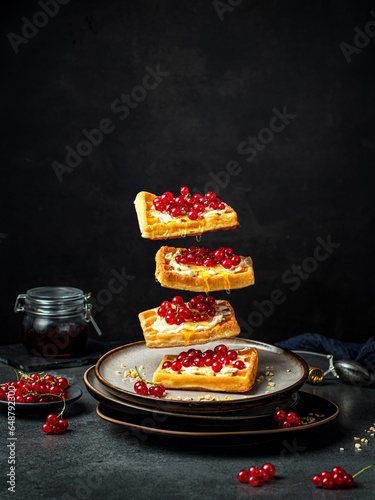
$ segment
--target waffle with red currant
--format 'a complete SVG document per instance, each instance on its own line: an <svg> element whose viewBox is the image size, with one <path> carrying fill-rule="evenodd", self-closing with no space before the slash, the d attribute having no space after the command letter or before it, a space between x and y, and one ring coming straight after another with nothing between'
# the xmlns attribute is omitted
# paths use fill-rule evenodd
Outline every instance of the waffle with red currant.
<svg viewBox="0 0 375 500"><path fill-rule="evenodd" d="M188 188L185 186L180 189L180 195L176 197L170 192L163 193L160 197L145 191L138 193L134 202L142 237L154 240L173 238L179 238L187 236L198 236L206 232L234 229L239 225L236 212L230 206L223 202L212 192L208 192L204 197L198 194L191 195Z"/></svg>
<svg viewBox="0 0 375 500"><path fill-rule="evenodd" d="M211 250L206 247L199 248L192 246L186 249L164 246L159 249L155 257L156 263L155 277L163 287L196 292L205 292L243 288L255 284L254 273L251 258L234 254L233 249L228 247L221 247L215 250Z"/></svg>
<svg viewBox="0 0 375 500"><path fill-rule="evenodd" d="M240 333L240 328L235 317L234 311L229 302L222 300L217 300L212 296L197 295L187 302L180 296L173 297L172 301L163 301L159 308L150 309L139 314L140 321L147 347L152 348L160 348L184 346L200 344L236 336Z"/></svg>
<svg viewBox="0 0 375 500"><path fill-rule="evenodd" d="M183 352L178 355L165 355L153 376L153 382L162 384L167 389L205 390L236 393L249 391L254 385L256 378L258 363L258 349L252 348L237 350L228 350L224 344L215 347L214 351L210 350L203 352L192 348L187 352Z"/></svg>

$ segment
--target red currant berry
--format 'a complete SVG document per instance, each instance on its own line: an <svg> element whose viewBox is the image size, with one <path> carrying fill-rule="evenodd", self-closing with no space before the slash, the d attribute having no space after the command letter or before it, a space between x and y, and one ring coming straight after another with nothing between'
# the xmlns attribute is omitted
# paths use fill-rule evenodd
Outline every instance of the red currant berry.
<svg viewBox="0 0 375 500"><path fill-rule="evenodd" d="M57 423L58 419L56 415L54 414L49 414L46 419L47 422L51 425L53 425Z"/></svg>
<svg viewBox="0 0 375 500"><path fill-rule="evenodd" d="M181 209L178 207L173 207L171 211L171 215L174 217L179 217L181 213Z"/></svg>
<svg viewBox="0 0 375 500"><path fill-rule="evenodd" d="M232 265L237 266L241 263L241 259L240 256L236 255L233 255L230 260L231 260L232 264Z"/></svg>
<svg viewBox="0 0 375 500"><path fill-rule="evenodd" d="M218 209L221 210L225 210L226 208L226 207L224 203L219 203L218 205Z"/></svg>
<svg viewBox="0 0 375 500"><path fill-rule="evenodd" d="M162 307L166 310L170 309L171 307L171 303L168 301L164 301L162 302L160 307Z"/></svg>
<svg viewBox="0 0 375 500"><path fill-rule="evenodd" d="M198 217L198 213L196 211L192 210L188 212L188 218L191 220L196 220Z"/></svg>
<svg viewBox="0 0 375 500"><path fill-rule="evenodd" d="M182 297L180 296L176 296L172 298L172 303L173 305L184 304L184 301Z"/></svg>
<svg viewBox="0 0 375 500"><path fill-rule="evenodd" d="M181 366L182 366L180 361L174 361L171 366L171 369L176 372L181 370Z"/></svg>
<svg viewBox="0 0 375 500"><path fill-rule="evenodd" d="M63 392L60 392L59 396L58 396L60 400L62 400L66 399L67 395L66 392L62 391Z"/></svg>
<svg viewBox="0 0 375 500"><path fill-rule="evenodd" d="M167 324L171 325L176 324L176 317L174 315L170 315L165 317L165 322L166 320Z"/></svg>
<svg viewBox="0 0 375 500"><path fill-rule="evenodd" d="M342 474L338 473L333 473L331 476L333 483L339 486L343 485L345 481L345 480Z"/></svg>
<svg viewBox="0 0 375 500"><path fill-rule="evenodd" d="M226 269L230 269L232 267L232 263L230 259L223 259L221 262L222 266Z"/></svg>
<svg viewBox="0 0 375 500"><path fill-rule="evenodd" d="M286 420L283 423L282 421L281 427L284 428L288 428L292 427L292 424Z"/></svg>
<svg viewBox="0 0 375 500"><path fill-rule="evenodd" d="M5 394L3 390L0 390L0 400L3 400L5 398Z"/></svg>
<svg viewBox="0 0 375 500"><path fill-rule="evenodd" d="M320 486L322 482L322 479L320 475L315 475L312 479L313 484L317 486Z"/></svg>
<svg viewBox="0 0 375 500"><path fill-rule="evenodd" d="M254 487L258 486L259 484L259 479L253 476L250 476L249 480L249 484Z"/></svg>
<svg viewBox="0 0 375 500"><path fill-rule="evenodd" d="M212 357L208 356L204 358L204 365L207 366L211 366L214 361Z"/></svg>
<svg viewBox="0 0 375 500"><path fill-rule="evenodd" d="M279 411L276 411L274 417L277 422L284 422L285 420L286 415L285 411L281 410L277 410Z"/></svg>
<svg viewBox="0 0 375 500"><path fill-rule="evenodd" d="M26 395L25 402L26 403L34 403L35 401L35 397L32 395L28 395L27 397Z"/></svg>
<svg viewBox="0 0 375 500"><path fill-rule="evenodd" d="M205 196L206 199L210 201L212 201L216 199L216 194L213 192L208 192Z"/></svg>
<svg viewBox="0 0 375 500"><path fill-rule="evenodd" d="M147 385L143 382L142 381L139 385L135 386L135 390L137 394L142 395L147 395L148 393L148 389Z"/></svg>
<svg viewBox="0 0 375 500"><path fill-rule="evenodd" d="M51 429L53 434L57 434L61 432L62 431L60 425L57 423L53 425L52 424Z"/></svg>
<svg viewBox="0 0 375 500"><path fill-rule="evenodd" d="M322 479L322 480L326 478L329 479L331 479L331 473L327 471L323 471L320 475Z"/></svg>
<svg viewBox="0 0 375 500"><path fill-rule="evenodd" d="M196 357L195 359L194 357L193 364L198 367L203 367L204 365L204 360L202 358Z"/></svg>
<svg viewBox="0 0 375 500"><path fill-rule="evenodd" d="M218 361L214 361L211 366L212 370L217 373L220 372L223 367L222 363Z"/></svg>
<svg viewBox="0 0 375 500"><path fill-rule="evenodd" d="M24 397L25 396L19 395L15 397L15 402L18 403L23 403L25 402Z"/></svg>
<svg viewBox="0 0 375 500"><path fill-rule="evenodd" d="M66 431L68 429L69 425L68 423L65 419L61 418L58 422L59 425L62 430L62 432Z"/></svg>
<svg viewBox="0 0 375 500"><path fill-rule="evenodd" d="M157 314L161 317L164 317L166 313L166 312L165 308L159 307L158 312L157 310Z"/></svg>
<svg viewBox="0 0 375 500"><path fill-rule="evenodd" d="M160 386L154 386L154 397L162 397L164 393L163 388Z"/></svg>
<svg viewBox="0 0 375 500"><path fill-rule="evenodd" d="M192 364L191 360L187 357L188 358L184 358L181 362L183 367L187 368L191 366Z"/></svg>
<svg viewBox="0 0 375 500"><path fill-rule="evenodd" d="M212 317L216 315L216 309L213 307L208 307L207 311L206 311L209 316Z"/></svg>
<svg viewBox="0 0 375 500"><path fill-rule="evenodd" d="M243 361L242 360L238 360L233 363L233 366L239 370L243 370L245 367L245 365Z"/></svg>
<svg viewBox="0 0 375 500"><path fill-rule="evenodd" d="M46 422L42 426L42 430L47 433L53 432L52 431L52 429L50 424Z"/></svg>
<svg viewBox="0 0 375 500"><path fill-rule="evenodd" d="M60 394L60 390L62 390L57 386L52 386L50 390L50 394L54 395L58 395Z"/></svg>
<svg viewBox="0 0 375 500"><path fill-rule="evenodd" d="M193 322L199 322L201 321L200 316L200 314L196 313L194 313L192 317Z"/></svg>
<svg viewBox="0 0 375 500"><path fill-rule="evenodd" d="M343 486L346 487L350 487L352 486L354 482L353 477L349 474L344 474L343 478L344 478Z"/></svg>
<svg viewBox="0 0 375 500"><path fill-rule="evenodd" d="M289 412L286 416L286 420L292 424L298 419L297 415L293 412Z"/></svg>
<svg viewBox="0 0 375 500"><path fill-rule="evenodd" d="M227 352L227 356L231 361L235 361L237 359L238 355L236 351L234 350L228 350Z"/></svg>
<svg viewBox="0 0 375 500"><path fill-rule="evenodd" d="M227 356L223 356L220 358L220 362L224 365L228 365L232 362L231 361Z"/></svg>
<svg viewBox="0 0 375 500"><path fill-rule="evenodd" d="M208 308L208 306L205 302L201 302L199 303L198 303L196 307L197 311L201 313L205 312Z"/></svg>
<svg viewBox="0 0 375 500"><path fill-rule="evenodd" d="M36 402L41 403L45 403L49 401L48 397L44 396L42 396L36 400L38 401Z"/></svg>
<svg viewBox="0 0 375 500"><path fill-rule="evenodd" d="M322 480L322 484L323 488L328 489L332 489L334 485L333 481L330 479L326 478Z"/></svg>
<svg viewBox="0 0 375 500"><path fill-rule="evenodd" d="M214 352L217 353L218 353L222 355L226 355L228 350L226 346L224 344L220 344L216 346L215 345Z"/></svg>
<svg viewBox="0 0 375 500"><path fill-rule="evenodd" d="M171 367L172 363L171 361L165 361L162 366L162 369L167 369Z"/></svg>
<svg viewBox="0 0 375 500"><path fill-rule="evenodd" d="M232 248L230 247L228 247L224 249L224 251L226 255L226 256L231 257L233 256L233 252L234 253Z"/></svg>
<svg viewBox="0 0 375 500"><path fill-rule="evenodd" d="M271 463L265 463L262 467L263 470L265 470L270 478L275 476L276 472L276 470L275 466Z"/></svg>
<svg viewBox="0 0 375 500"><path fill-rule="evenodd" d="M269 476L266 470L263 469L262 468L258 477L261 480L259 481L266 482L269 478Z"/></svg>
<svg viewBox="0 0 375 500"><path fill-rule="evenodd" d="M259 469L259 468L255 466L251 466L249 469L249 473L251 477L252 476L257 477L257 476Z"/></svg>
<svg viewBox="0 0 375 500"><path fill-rule="evenodd" d="M213 259L211 258L207 258L203 260L203 265L206 267L213 267L214 265Z"/></svg>
<svg viewBox="0 0 375 500"><path fill-rule="evenodd" d="M187 196L189 194L189 190L188 187L184 186L180 189L180 192L182 196Z"/></svg>
<svg viewBox="0 0 375 500"><path fill-rule="evenodd" d="M331 472L334 473L342 474L346 474L346 472L343 468L335 466L336 467L333 467Z"/></svg>
<svg viewBox="0 0 375 500"><path fill-rule="evenodd" d="M31 385L31 390L34 392L40 392L41 386L42 385L38 383L40 382L33 382Z"/></svg>
<svg viewBox="0 0 375 500"><path fill-rule="evenodd" d="M303 425L302 421L299 419L298 419L293 423L293 427L298 427Z"/></svg>
<svg viewBox="0 0 375 500"><path fill-rule="evenodd" d="M213 306L215 303L215 298L213 296L209 295L205 298L206 305L207 304L209 306Z"/></svg>
<svg viewBox="0 0 375 500"><path fill-rule="evenodd" d="M43 378L44 381L47 382L53 382L55 379L55 377L51 375L45 375ZM59 380L58 378L57 380Z"/></svg>
<svg viewBox="0 0 375 500"><path fill-rule="evenodd" d="M35 381L38 381L39 379L40 378L38 373L33 373L28 377Z"/></svg>
<svg viewBox="0 0 375 500"><path fill-rule="evenodd" d="M161 197L161 201L166 202L171 202L174 198L173 193L169 192L164 192Z"/></svg>
<svg viewBox="0 0 375 500"><path fill-rule="evenodd" d="M225 259L225 255L223 250L217 249L214 253L215 258L219 261L221 261L224 257Z"/></svg>
<svg viewBox="0 0 375 500"><path fill-rule="evenodd" d="M240 482L245 483L247 483L249 480L249 475L248 471L244 470L241 470L238 474L238 478Z"/></svg>

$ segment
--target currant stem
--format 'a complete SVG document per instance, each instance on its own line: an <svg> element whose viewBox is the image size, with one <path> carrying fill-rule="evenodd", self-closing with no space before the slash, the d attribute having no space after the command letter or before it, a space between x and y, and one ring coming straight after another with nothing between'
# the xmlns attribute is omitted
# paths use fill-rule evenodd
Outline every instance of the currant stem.
<svg viewBox="0 0 375 500"><path fill-rule="evenodd" d="M135 369L137 373L139 378L140 378L141 382L143 382L147 384L151 384L152 385L157 386L160 384L148 381L145 379L143 379L139 372L137 367L135 365Z"/></svg>
<svg viewBox="0 0 375 500"><path fill-rule="evenodd" d="M61 418L65 410L66 406L66 402L65 398L63 398L64 404L62 411L57 415L57 418Z"/></svg>
<svg viewBox="0 0 375 500"><path fill-rule="evenodd" d="M370 468L374 467L374 465L372 465L365 467L365 468L358 472L354 475L352 476L353 478L357 476L363 472L364 471Z"/></svg>

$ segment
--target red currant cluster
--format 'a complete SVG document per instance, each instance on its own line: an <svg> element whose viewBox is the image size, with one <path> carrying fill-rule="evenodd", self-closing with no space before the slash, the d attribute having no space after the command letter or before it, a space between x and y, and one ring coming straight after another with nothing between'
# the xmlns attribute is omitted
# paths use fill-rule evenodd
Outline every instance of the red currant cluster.
<svg viewBox="0 0 375 500"><path fill-rule="evenodd" d="M184 351L179 354L173 362L167 361L163 363L162 369L171 369L174 371L179 372L183 366L187 368L191 366L204 367L202 366L211 367L213 371L217 373L221 371L224 366L232 364L233 367L241 370L245 368L245 363L241 360L237 360L238 355L235 350L228 350L226 346L221 344L215 347L214 351L208 350L202 353L202 351L197 349L191 349L186 352Z"/></svg>
<svg viewBox="0 0 375 500"><path fill-rule="evenodd" d="M180 196L175 197L171 192L165 192L160 197L156 197L153 201L155 209L161 212L165 212L174 217L186 216L191 220L196 220L201 213L208 210L224 210L226 206L216 195L214 192L208 192L204 197L198 194L191 196L188 188L185 186L180 189Z"/></svg>
<svg viewBox="0 0 375 500"><path fill-rule="evenodd" d="M343 468L335 466L337 467L333 467L331 472L324 471L319 475L315 475L312 479L313 484L317 486L321 485L326 489L331 489L335 486L351 487L354 481L352 476L346 472Z"/></svg>
<svg viewBox="0 0 375 500"><path fill-rule="evenodd" d="M198 322L207 321L216 314L215 303L215 298L211 296L204 297L203 295L198 295L194 297L186 304L181 296L174 296L171 302L167 301L163 301L157 312L160 317L164 317L165 321L170 325L176 324L179 325L187 321Z"/></svg>
<svg viewBox="0 0 375 500"><path fill-rule="evenodd" d="M68 422L65 419L61 418L64 410L58 415L54 414L49 414L46 419L46 422L43 424L42 429L45 432L50 434L50 433L54 434L63 433L66 431L69 426Z"/></svg>
<svg viewBox="0 0 375 500"><path fill-rule="evenodd" d="M209 267L220 265L226 269L230 269L234 266L238 266L241 262L241 258L239 255L235 255L232 248L228 247L221 247L215 250L211 250L207 247L198 248L194 246L190 246L188 249L184 249L181 254L176 256L175 259L177 263L187 265L193 265Z"/></svg>
<svg viewBox="0 0 375 500"><path fill-rule="evenodd" d="M43 375L36 373L29 375L18 372L22 376L19 380L11 382L6 382L1 385L0 392L0 400L13 401L17 403L44 403L62 400L66 400L66 394L65 390L68 386L68 381L64 378L51 376L47 374Z"/></svg>
<svg viewBox="0 0 375 500"><path fill-rule="evenodd" d="M286 413L286 412L282 410L279 410L275 412L274 417L277 422L279 427L282 428L298 427L303 425L303 424L299 417L293 412Z"/></svg>
<svg viewBox="0 0 375 500"><path fill-rule="evenodd" d="M238 478L240 482L244 483L248 483L252 486L258 486L260 481L265 482L270 478L276 475L276 470L274 465L270 463L266 463L260 468L255 466L251 466L248 471L246 470L241 470L238 474Z"/></svg>
<svg viewBox="0 0 375 500"><path fill-rule="evenodd" d="M165 392L165 388L162 384L158 384L150 382L142 378L136 366L135 369L138 375L139 380L135 383L134 388L135 392L140 395L144 395L144 396L149 394L155 397L159 398L163 396ZM147 385L150 384L150 387Z"/></svg>

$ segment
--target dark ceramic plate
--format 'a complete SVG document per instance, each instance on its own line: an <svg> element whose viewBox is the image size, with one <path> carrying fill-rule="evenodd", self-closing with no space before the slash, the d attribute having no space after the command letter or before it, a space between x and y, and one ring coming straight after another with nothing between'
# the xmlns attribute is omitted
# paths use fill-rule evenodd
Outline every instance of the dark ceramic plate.
<svg viewBox="0 0 375 500"><path fill-rule="evenodd" d="M262 423L256 426L242 422L229 428L224 426L221 428L216 426L213 428L206 425L202 425L199 420L181 423L179 419L172 417L163 420L150 417L140 422L140 415L133 415L118 411L108 407L101 403L97 406L97 414L106 421L124 426L132 430L136 434L138 432L162 436L184 438L194 438L205 439L223 437L244 439L246 437L269 436L280 437L285 436L291 433L299 433L325 425L335 419L339 413L339 408L333 403L323 398L301 391L300 393L300 399L294 410L300 417L306 416L311 412L325 415L320 421L298 427L290 428L276 428L276 422L271 419L264 420Z"/></svg>
<svg viewBox="0 0 375 500"><path fill-rule="evenodd" d="M145 342L137 342L120 347L110 351L100 358L96 365L95 370L96 375L102 384L115 396L129 402L155 408L164 405L168 406L169 411L179 411L202 414L207 413L234 411L251 407L270 403L289 397L302 386L308 375L308 366L304 360L295 354L285 349L270 344L238 338L224 340L229 349L238 349L255 347L259 353L258 376L264 375L260 382L256 382L253 388L246 393L229 393L206 391L216 397L220 397L220 401L198 402L198 395L204 395L205 391L173 390L168 389L168 395L172 400L161 399L157 400L149 396L142 396L135 393L134 388L134 378L124 378L124 372L128 369L143 366L140 372L144 374L145 379L152 380L153 374L159 365L161 360L165 354L177 354L185 349L181 347L161 349L153 349L147 348ZM205 350L212 349L221 342L213 342L200 347ZM267 389L268 377L274 384L273 389ZM271 372L273 376L267 376L266 372ZM192 398L185 402L184 398ZM227 397L233 398L228 401Z"/></svg>
<svg viewBox="0 0 375 500"><path fill-rule="evenodd" d="M241 421L256 423L268 417L273 417L276 406L281 409L290 411L298 402L299 396L297 392L286 399L263 405L221 414L216 413L212 414L193 414L168 411L169 407L163 404L155 408L148 408L138 404L127 402L111 394L101 382L97 378L95 372L95 367L91 367L84 373L84 381L88 391L94 399L115 410L122 412L134 414L138 414L140 418L146 418L155 415L162 416L166 418L170 416L181 419L199 419L201 424L206 423L212 425L232 425Z"/></svg>
<svg viewBox="0 0 375 500"><path fill-rule="evenodd" d="M40 414L45 413L63 406L63 401L54 401L56 402L38 403L14 403L14 408L17 413L34 414ZM82 395L82 390L75 385L70 385L66 390L67 397L66 402L67 405L79 399ZM0 403L0 407L8 408L8 402L1 400Z"/></svg>

